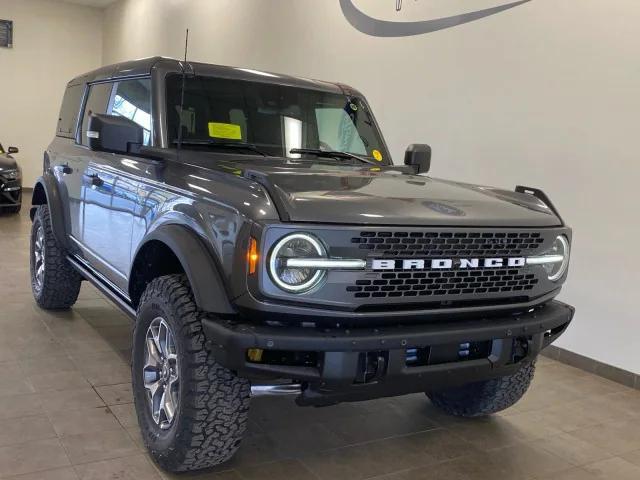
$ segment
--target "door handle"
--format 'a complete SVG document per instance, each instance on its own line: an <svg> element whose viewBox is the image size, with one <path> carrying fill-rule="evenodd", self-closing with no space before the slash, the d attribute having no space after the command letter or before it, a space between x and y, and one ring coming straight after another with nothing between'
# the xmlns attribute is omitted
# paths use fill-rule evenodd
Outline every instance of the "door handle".
<svg viewBox="0 0 640 480"><path fill-rule="evenodd" d="M63 166L62 164L62 173L65 175L71 174L73 171L71 167L70 168L68 164L64 164Z"/></svg>
<svg viewBox="0 0 640 480"><path fill-rule="evenodd" d="M104 181L96 174L85 174L84 177L90 181L91 185L99 187L103 185Z"/></svg>

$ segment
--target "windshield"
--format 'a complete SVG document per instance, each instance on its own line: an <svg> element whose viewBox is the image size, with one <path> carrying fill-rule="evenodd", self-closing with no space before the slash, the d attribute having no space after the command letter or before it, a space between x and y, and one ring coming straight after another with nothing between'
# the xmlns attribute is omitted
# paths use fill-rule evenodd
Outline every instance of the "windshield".
<svg viewBox="0 0 640 480"><path fill-rule="evenodd" d="M291 153L292 149L306 149L345 152L364 157L383 164L390 164L391 160L367 105L362 99L335 93L264 83L199 76L185 78L184 106L180 120L181 75L172 75L167 78L168 139L170 146L177 141L180 125L183 130L183 148L210 148L218 143L226 145L219 153L236 153L240 151L227 148L234 143L252 145L256 150L244 149L241 153L258 155L262 152L267 155L294 158L316 158L312 153Z"/></svg>

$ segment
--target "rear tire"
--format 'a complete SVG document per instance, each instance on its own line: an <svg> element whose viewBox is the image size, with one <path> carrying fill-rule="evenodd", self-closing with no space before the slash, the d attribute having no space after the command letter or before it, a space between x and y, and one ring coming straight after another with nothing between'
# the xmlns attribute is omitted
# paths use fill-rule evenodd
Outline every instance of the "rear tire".
<svg viewBox="0 0 640 480"><path fill-rule="evenodd" d="M435 406L450 415L464 417L478 417L493 414L506 409L512 406L521 399L528 389L534 376L535 368L535 361L525 365L513 375L472 383L435 392L427 392L427 395Z"/></svg>
<svg viewBox="0 0 640 480"><path fill-rule="evenodd" d="M75 303L78 297L82 280L81 276L76 272L68 261L66 249L60 245L55 237L52 229L49 210L47 205L39 205L36 211L32 225L30 247L30 267L32 291L37 304L42 308L47 310L68 309Z"/></svg>
<svg viewBox="0 0 640 480"><path fill-rule="evenodd" d="M195 303L188 281L184 275L169 275L155 279L146 287L139 304L133 342L132 377L135 406L143 439L152 457L162 468L171 472L182 472L209 468L229 460L238 449L247 425L250 397L250 382L218 364L211 352L207 351L201 322L202 316ZM175 361L167 368L149 368L154 361L149 352L154 349L147 342L158 324L171 335L164 335L172 340L168 355L159 355L161 362ZM153 409L154 387L156 379L160 379L163 386L174 398L162 412L171 412L167 415Z"/></svg>

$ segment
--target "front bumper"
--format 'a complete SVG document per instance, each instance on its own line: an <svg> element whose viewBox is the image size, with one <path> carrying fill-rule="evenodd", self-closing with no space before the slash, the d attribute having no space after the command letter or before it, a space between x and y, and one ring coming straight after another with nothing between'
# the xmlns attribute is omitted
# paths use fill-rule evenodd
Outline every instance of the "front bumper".
<svg viewBox="0 0 640 480"><path fill-rule="evenodd" d="M0 177L0 207L7 207L20 206L22 201L22 186L20 180L5 180Z"/></svg>
<svg viewBox="0 0 640 480"><path fill-rule="evenodd" d="M541 350L550 344L564 332L573 318L574 308L559 301L552 301L525 314L471 319L446 320L417 325L404 325L349 329L333 328L327 329L258 325L227 320L204 319L203 324L208 343L218 362L244 376L254 378L289 379L302 382L305 387L297 402L306 405L322 405L432 390L511 374L517 371L523 362L532 362ZM485 343L490 346L484 358L467 359L459 358L414 366L408 364L408 350L437 351L442 346ZM314 365L276 364L250 361L247 352L251 348L287 352L313 352L318 358ZM376 359L373 368L369 359Z"/></svg>

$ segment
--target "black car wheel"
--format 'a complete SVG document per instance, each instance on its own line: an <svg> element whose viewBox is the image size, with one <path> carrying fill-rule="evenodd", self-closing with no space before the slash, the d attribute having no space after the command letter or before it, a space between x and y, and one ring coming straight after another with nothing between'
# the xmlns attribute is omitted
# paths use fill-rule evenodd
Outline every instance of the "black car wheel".
<svg viewBox="0 0 640 480"><path fill-rule="evenodd" d="M157 278L148 285L139 303L133 341L132 376L135 405L143 439L153 458L163 468L173 473L208 468L229 460L237 450L246 428L250 401L250 382L218 364L212 354L206 349L201 320L202 313L197 309L186 277L182 275L170 275Z"/></svg>
<svg viewBox="0 0 640 480"><path fill-rule="evenodd" d="M464 417L478 417L493 414L511 407L521 399L528 389L534 376L535 368L535 361L523 365L515 374L488 380L476 382L439 391L428 392L427 395L434 405L450 415Z"/></svg>
<svg viewBox="0 0 640 480"><path fill-rule="evenodd" d="M82 279L69 263L66 257L68 252L57 242L52 230L48 205L42 205L37 208L32 225L30 248L30 267L32 291L36 301L41 308L48 309L68 309L77 301Z"/></svg>

